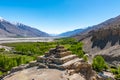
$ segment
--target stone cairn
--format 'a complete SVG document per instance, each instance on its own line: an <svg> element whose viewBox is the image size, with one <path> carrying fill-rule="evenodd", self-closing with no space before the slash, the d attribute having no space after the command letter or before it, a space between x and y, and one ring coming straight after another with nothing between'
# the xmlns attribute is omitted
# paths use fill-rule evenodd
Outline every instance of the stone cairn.
<svg viewBox="0 0 120 80"><path fill-rule="evenodd" d="M62 70L69 69L70 69L73 64L78 61L82 61L84 60L79 58L75 55L71 53L73 52L69 51L62 46L56 46L56 48L53 48L48 51L50 52L46 52L44 56L40 56L37 58L37 62L43 63L43 64L47 65L48 68L53 68Z"/></svg>
<svg viewBox="0 0 120 80"><path fill-rule="evenodd" d="M33 61L28 64L19 66L20 67L15 67L9 72L11 73L22 70L28 68L37 66L39 70L40 69L45 68L53 69L66 70L66 73L70 75L72 75L76 73L78 73L82 75L87 80L107 80L105 79L104 79L99 76L92 70L92 66L86 62L81 58L77 58L79 57L73 54L71 53L73 52L69 51L62 46L56 46L56 48L53 48L48 51L50 52L46 52L45 55L41 56L38 56L36 61Z"/></svg>
<svg viewBox="0 0 120 80"><path fill-rule="evenodd" d="M84 62L84 60L79 58L77 58L79 57L73 54L71 53L73 52L69 51L62 46L56 46L56 48L52 48L48 51L50 52L46 52L45 55L41 56L38 56L36 61L33 61L28 64L24 65L21 65L17 67L15 67L10 71L14 72L24 69L36 66L39 68L46 68L57 69L62 70L71 69L73 64L76 62Z"/></svg>

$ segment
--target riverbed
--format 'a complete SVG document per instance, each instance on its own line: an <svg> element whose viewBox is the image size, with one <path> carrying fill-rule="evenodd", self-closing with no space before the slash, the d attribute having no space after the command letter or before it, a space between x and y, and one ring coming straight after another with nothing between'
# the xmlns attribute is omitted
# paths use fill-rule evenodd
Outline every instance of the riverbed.
<svg viewBox="0 0 120 80"><path fill-rule="evenodd" d="M56 37L33 37L31 38L0 38L0 44L4 43L8 43L19 42L49 42L54 41L54 39L58 38Z"/></svg>

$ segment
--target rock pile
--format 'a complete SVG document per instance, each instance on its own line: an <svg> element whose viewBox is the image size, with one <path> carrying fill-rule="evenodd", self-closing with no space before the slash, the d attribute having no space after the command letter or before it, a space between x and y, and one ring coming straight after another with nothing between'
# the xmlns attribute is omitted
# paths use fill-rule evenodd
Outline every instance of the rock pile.
<svg viewBox="0 0 120 80"><path fill-rule="evenodd" d="M78 61L82 62L83 60L77 57L76 55L72 54L72 52L71 51L67 51L67 49L66 49L62 46L56 46L56 48L54 48L50 49L50 51L46 53L45 54L44 56L40 56L37 58L37 62L43 63L44 64L48 66L48 68L54 68L63 70L68 69L70 69L74 63Z"/></svg>

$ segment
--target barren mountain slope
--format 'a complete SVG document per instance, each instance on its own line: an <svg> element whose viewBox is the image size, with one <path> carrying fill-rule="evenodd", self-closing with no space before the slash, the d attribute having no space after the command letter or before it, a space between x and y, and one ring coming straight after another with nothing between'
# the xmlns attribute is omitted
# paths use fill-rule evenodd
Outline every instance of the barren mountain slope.
<svg viewBox="0 0 120 80"><path fill-rule="evenodd" d="M45 37L50 36L48 34L39 30L26 25L19 23L14 24L6 20L2 19L0 19L0 37Z"/></svg>
<svg viewBox="0 0 120 80"><path fill-rule="evenodd" d="M117 65L120 61L119 56L120 58L120 53L119 55L120 49L120 45L119 47L120 43L120 16L117 16L117 17L110 19L100 24L93 26L93 29L87 31L81 34L74 36L74 38L76 38L78 40L83 42L84 44L84 48L83 48L85 52L93 56L98 54L103 55L103 58L104 56L106 60L111 63L117 63Z"/></svg>

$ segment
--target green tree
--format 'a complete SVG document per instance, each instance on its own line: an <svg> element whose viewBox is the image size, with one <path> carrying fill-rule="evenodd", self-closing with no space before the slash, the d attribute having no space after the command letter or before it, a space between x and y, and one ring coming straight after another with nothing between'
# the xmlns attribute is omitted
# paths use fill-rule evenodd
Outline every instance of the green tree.
<svg viewBox="0 0 120 80"><path fill-rule="evenodd" d="M92 65L93 69L97 71L98 72L102 71L102 70L107 68L107 65L103 57L101 56L98 56L94 57Z"/></svg>
<svg viewBox="0 0 120 80"><path fill-rule="evenodd" d="M84 56L84 52L82 48L83 44L84 43L79 42L77 43L72 45L69 49L71 51L73 52L71 53L78 55L79 57L83 57Z"/></svg>

